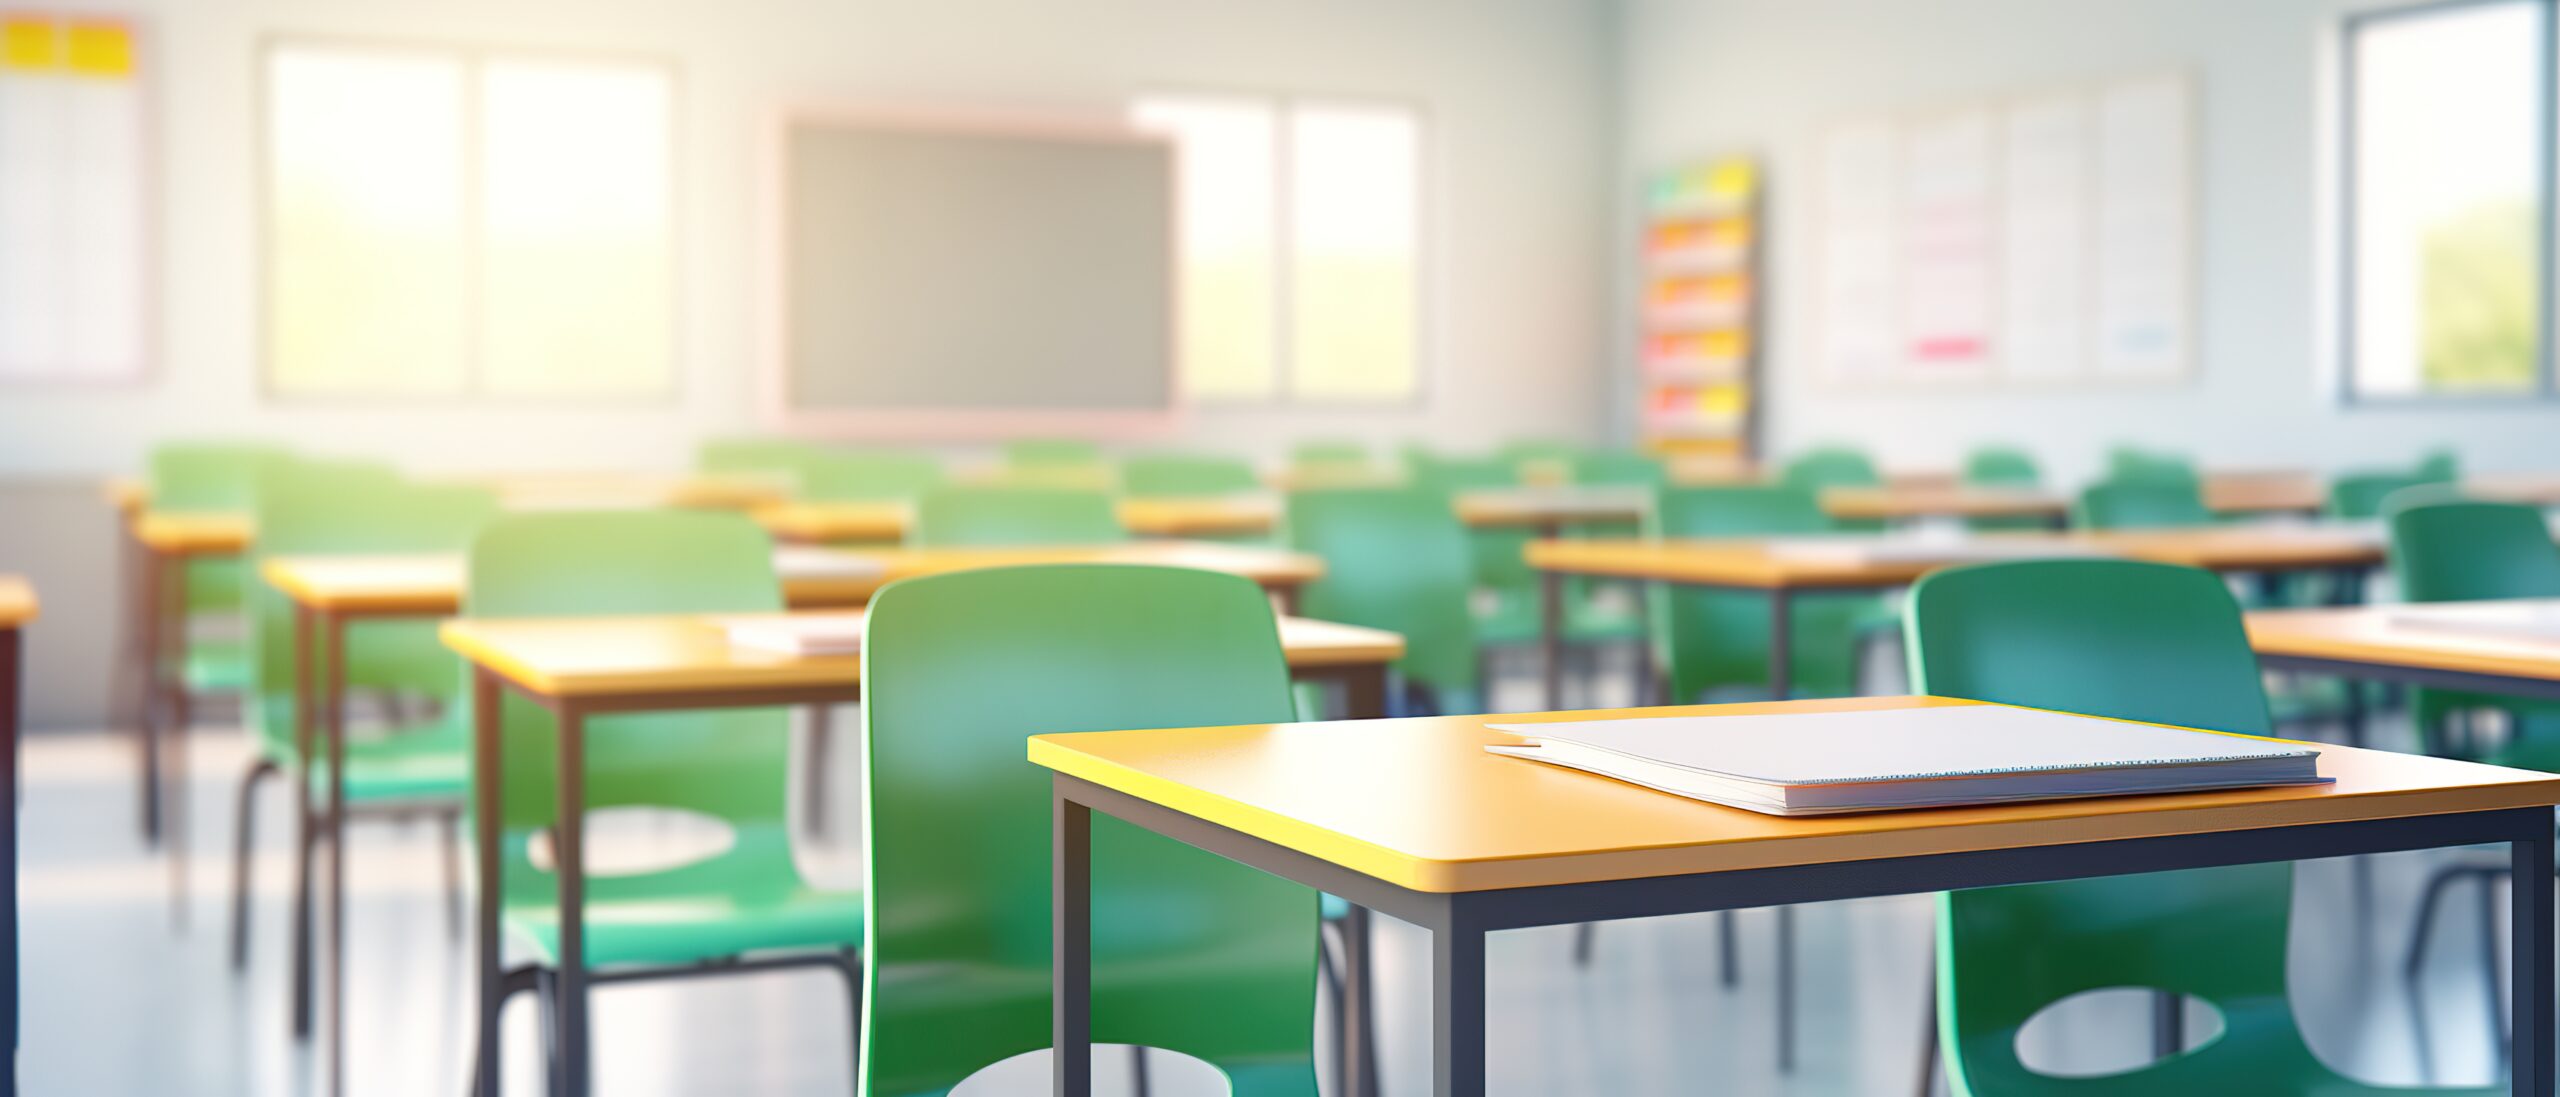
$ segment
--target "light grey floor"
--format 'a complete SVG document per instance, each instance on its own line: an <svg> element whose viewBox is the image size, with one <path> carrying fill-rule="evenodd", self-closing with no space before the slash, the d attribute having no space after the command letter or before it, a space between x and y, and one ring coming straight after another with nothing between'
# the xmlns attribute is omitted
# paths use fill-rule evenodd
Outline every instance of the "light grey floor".
<svg viewBox="0 0 2560 1097"><path fill-rule="evenodd" d="M245 754L237 731L207 727L196 734L192 821L197 852L186 930L173 932L167 868L134 837L130 757L121 736L45 736L28 743L24 847L25 1045L19 1066L28 1093L39 1095L311 1093L312 1059L287 1039L284 988L286 837L283 793L270 784L262 805L253 963L243 979L226 971L223 943L232 789ZM1743 913L1744 965L1737 988L1719 984L1713 918L1676 918L1609 925L1588 970L1572 964L1570 929L1500 934L1492 945L1492 1086L1498 1094L1723 1095L1896 1095L1910 1092L1919 1050L1928 902L1904 897L1801 910L1803 1065L1791 1076L1774 1069L1770 913ZM2338 1068L2375 1083L2489 1082L2497 1069L2490 1055L2474 899L2458 894L2437 934L2428 982L2406 995L2396 964L2424 871L2449 853L2374 858L2371 910L2360 909L2346 864L2310 863L2299 872L2292 991L2315 1049ZM605 989L595 996L597 1093L628 1097L668 1094L836 1094L850 1092L842 992L829 975L812 972ZM468 1011L465 951L446 937L435 844L425 825L360 827L350 847L351 1092L368 1097L451 1096L463 1092ZM1380 937L1385 1088L1396 1097L1428 1094L1427 943L1411 928L1387 922ZM2030 1060L2082 1072L2141 1061L2147 1005L2135 994L2060 1009L2028 1033ZM509 1016L510 1094L537 1094L533 1016L521 1005ZM963 1093L1044 1093L1047 1067L1034 1056L985 1071ZM1157 1054L1154 1093L1168 1097L1222 1092L1214 1073ZM848 834L811 848L807 870L822 881L856 881ZM1496 708L1534 708L1533 683L1514 673L1496 694ZM1102 1054L1105 1092L1118 1092L1125 1055ZM639 846L682 839L640 826L621 840ZM2406 727L2386 724L2384 743L2405 740Z"/></svg>

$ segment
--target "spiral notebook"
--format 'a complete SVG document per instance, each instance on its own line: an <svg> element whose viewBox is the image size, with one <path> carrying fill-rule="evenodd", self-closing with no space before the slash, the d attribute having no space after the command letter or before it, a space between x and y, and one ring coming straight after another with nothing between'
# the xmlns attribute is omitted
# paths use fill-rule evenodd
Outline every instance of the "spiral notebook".
<svg viewBox="0 0 2560 1097"><path fill-rule="evenodd" d="M1490 753L1579 770L1689 798L1772 815L1793 816L2102 796L2326 783L2317 771L2318 752L2300 744L1998 705L1489 725L1527 741L1486 746Z"/></svg>

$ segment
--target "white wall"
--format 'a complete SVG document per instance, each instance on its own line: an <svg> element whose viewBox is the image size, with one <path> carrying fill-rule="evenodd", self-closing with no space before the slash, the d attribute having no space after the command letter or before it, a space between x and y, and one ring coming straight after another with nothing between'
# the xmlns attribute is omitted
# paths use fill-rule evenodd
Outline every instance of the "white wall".
<svg viewBox="0 0 2560 1097"><path fill-rule="evenodd" d="M2025 444L2069 481L2089 474L2108 444L2125 440L2185 451L2217 465L2325 467L2391 462L2438 443L2457 444L2476 469L2560 467L2560 406L2532 403L2452 408L2341 408L2333 395L2325 241L2337 15L2359 5L2323 0L1628 0L1623 17L1626 196L1643 173L1698 155L1752 149L1768 156L1772 181L1769 357L1775 453L1838 439L1868 445L1887 465L1946 467L1977 442ZM2169 69L2193 72L2200 99L2199 311L2194 378L2174 386L1847 391L1812 376L1814 139L1824 126L1851 119ZM1632 266L1633 205L1621 204L1621 266ZM1631 353L1619 342L1621 384L1631 384Z"/></svg>
<svg viewBox="0 0 2560 1097"><path fill-rule="evenodd" d="M1164 86L1394 97L1419 104L1431 118L1428 396L1408 408L1361 411L1275 408L1204 410L1176 441L1267 453L1308 432L1474 445L1521 433L1591 437L1602 423L1609 152L1611 26L1602 7L1573 0L680 0L135 0L85 5L145 15L155 76L164 181L157 205L163 235L162 368L143 386L93 390L0 388L0 474L104 472L134 468L149 440L176 435L271 435L319 449L387 456L418 467L676 467L701 435L751 429L756 355L750 283L757 127L779 101L814 97L1114 113L1132 93ZM257 359L256 58L261 40L293 33L628 51L672 58L681 71L680 394L674 401L614 407L491 401L281 404L261 397Z"/></svg>

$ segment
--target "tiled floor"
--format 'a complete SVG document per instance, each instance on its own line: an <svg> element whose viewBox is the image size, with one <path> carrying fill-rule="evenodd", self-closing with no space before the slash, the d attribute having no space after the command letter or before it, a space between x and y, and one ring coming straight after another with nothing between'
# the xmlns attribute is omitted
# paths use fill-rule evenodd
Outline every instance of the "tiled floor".
<svg viewBox="0 0 2560 1097"><path fill-rule="evenodd" d="M173 931L167 868L134 835L130 756L121 737L48 735L28 743L25 836L25 1092L42 1095L311 1093L311 1058L287 1038L284 987L286 836L283 793L272 783L264 794L253 958L245 978L225 969L227 843L243 741L235 731L204 728L195 739L193 895L184 932ZM1570 930L1506 933L1494 941L1491 993L1494 1091L1520 1095L1899 1095L1912 1091L1930 918L1926 899L1902 898L1808 908L1801 913L1803 1065L1790 1076L1774 1068L1770 913L1742 914L1743 967L1738 987L1720 984L1711 916L1610 925L1588 969L1572 964ZM2438 932L2428 981L2412 996L2399 981L2398 960L2425 868L2450 853L2375 858L2368 910L2345 863L2310 863L2299 873L2292 990L2314 1047L2339 1068L2374 1083L2487 1082L2493 1078L2472 899L2460 894ZM596 994L597 1093L628 1097L662 1094L847 1094L845 1001L831 975L810 972L611 988ZM468 1009L465 952L447 936L434 836L422 824L361 826L350 848L351 1092L366 1097L450 1097L463 1091ZM1397 1097L1428 1094L1426 949L1419 933L1390 922L1380 932L1386 1092ZM2084 1071L2137 1060L2147 1043L2144 1001L2122 995L2061 1010L2025 1040L2034 1059ZM510 1015L510 1094L537 1094L533 1017L522 1005ZM1042 1093L1047 1067L1034 1056L983 1072L962 1093ZM1214 1073L1158 1054L1153 1091L1166 1097L1221 1092ZM808 870L821 881L858 881L848 834L811 848ZM1496 699L1506 707L1529 707L1528 682L1511 679ZM1103 1054L1106 1092L1119 1092L1126 1056Z"/></svg>

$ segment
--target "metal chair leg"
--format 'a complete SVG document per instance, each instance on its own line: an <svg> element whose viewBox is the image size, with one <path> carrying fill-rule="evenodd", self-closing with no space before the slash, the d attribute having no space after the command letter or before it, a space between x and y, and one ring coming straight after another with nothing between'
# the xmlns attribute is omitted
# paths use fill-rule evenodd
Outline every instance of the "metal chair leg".
<svg viewBox="0 0 2560 1097"><path fill-rule="evenodd" d="M1918 1097L1932 1097L1939 1064L1940 1048L1938 1034L1939 1023L1935 958L1931 957L1929 971L1923 982L1924 999L1922 1039L1922 1050L1914 1094Z"/></svg>
<svg viewBox="0 0 2560 1097"><path fill-rule="evenodd" d="M1575 966L1586 969L1590 964L1593 955L1598 923L1581 923L1576 926L1573 952Z"/></svg>
<svg viewBox="0 0 2560 1097"><path fill-rule="evenodd" d="M255 795L260 781L279 772L277 766L270 760L260 758L247 769L239 788L235 816L235 833L230 936L231 942L230 964L235 974L246 970L250 913L251 854L254 843L254 819Z"/></svg>
<svg viewBox="0 0 2560 1097"><path fill-rule="evenodd" d="M849 1034L850 1056L854 1092L861 1092L864 1088L863 1082L864 982L864 969L858 950L848 949L837 954L835 966L845 980L849 1010Z"/></svg>
<svg viewBox="0 0 2560 1097"><path fill-rule="evenodd" d="M1148 1061L1148 1048L1141 1045L1132 1045L1130 1049L1132 1077L1132 1090L1135 1097L1150 1097L1151 1090Z"/></svg>
<svg viewBox="0 0 2560 1097"><path fill-rule="evenodd" d="M448 939L458 943L463 939L465 917L460 865L461 809L457 807L450 811L438 813L433 824L440 828L442 864L447 904Z"/></svg>
<svg viewBox="0 0 2560 1097"><path fill-rule="evenodd" d="M1728 989L1738 985L1739 975L1738 943L1735 912L1731 910L1718 911L1719 957L1719 971L1721 984Z"/></svg>
<svg viewBox="0 0 2560 1097"><path fill-rule="evenodd" d="M2509 1049L2507 1012L2500 991L2499 972L2502 966L2496 902L2498 872L2480 872L2479 877L2481 946L2484 962L2482 973L2490 1023L2486 1032L2493 1046L2493 1060L2503 1068L2508 1067Z"/></svg>
<svg viewBox="0 0 2560 1097"><path fill-rule="evenodd" d="M538 969L531 966L523 966L501 972L497 1009L502 1010L507 1002L525 992L537 990ZM497 1049L484 1046L474 1046L472 1061L473 1068L466 1081L466 1093L476 1097L485 1097L473 1092L481 1063L485 1058L493 1055ZM546 1025L550 1014L545 1009L543 1014Z"/></svg>
<svg viewBox="0 0 2560 1097"><path fill-rule="evenodd" d="M553 1097L563 1097L566 1090L558 1027L557 971L549 968L541 968L534 971L539 1022L541 1060L544 1064L546 1093Z"/></svg>

